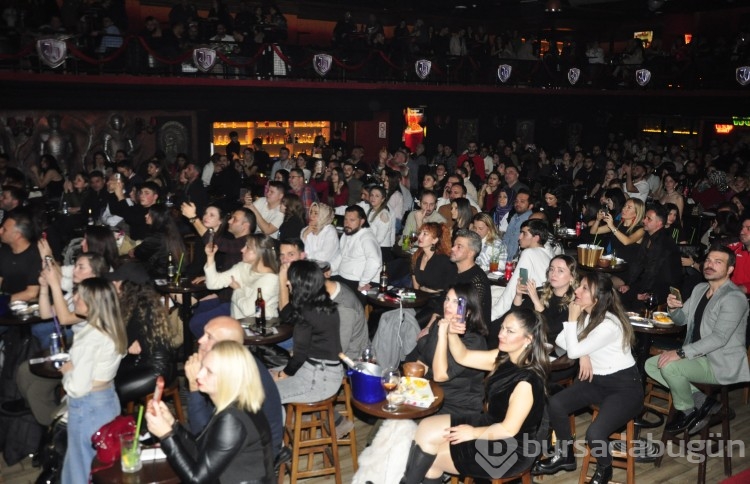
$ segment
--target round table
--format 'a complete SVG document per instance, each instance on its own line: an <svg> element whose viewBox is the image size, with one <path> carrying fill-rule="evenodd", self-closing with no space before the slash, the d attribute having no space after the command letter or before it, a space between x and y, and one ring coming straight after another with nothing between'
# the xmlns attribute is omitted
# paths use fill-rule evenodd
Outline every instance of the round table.
<svg viewBox="0 0 750 484"><path fill-rule="evenodd" d="M578 262L578 269L585 272L592 272L592 271L609 274L616 274L626 272L628 269L628 264L624 262L619 264L615 267L598 267L600 266L592 267L583 265Z"/></svg>
<svg viewBox="0 0 750 484"><path fill-rule="evenodd" d="M293 325L287 324L280 324L280 318L273 318L267 321L266 329L275 328L277 333L272 335L268 330L266 335L254 334L249 334L248 329L257 332L254 317L248 317L240 320L242 325L245 330L244 343L247 346L270 345L284 341L292 337L293 331Z"/></svg>
<svg viewBox="0 0 750 484"><path fill-rule="evenodd" d="M414 299L401 299L401 304L384 299L379 299L377 289L369 290L366 298L369 305L390 309L398 309L399 307L408 308L420 308L427 304L430 298L434 294L417 289L409 289L409 291L413 291L416 296Z"/></svg>
<svg viewBox="0 0 750 484"><path fill-rule="evenodd" d="M62 379L62 374L59 369L54 366L54 362L50 361L46 361L39 364L29 364L30 372L37 376L52 379ZM48 350L44 350L35 354L34 358L46 357L50 354Z"/></svg>
<svg viewBox="0 0 750 484"><path fill-rule="evenodd" d="M110 467L92 472L91 476L93 484L180 484L180 480L166 459L143 461L141 470L135 473L123 473L121 469L121 464L119 460L115 461ZM102 465L95 459L92 465L92 470Z"/></svg>
<svg viewBox="0 0 750 484"><path fill-rule="evenodd" d="M444 399L444 393L441 387L437 383L430 381L431 391L436 398L430 406L426 408L422 408L404 404L399 406L397 411L393 412L388 412L382 409L387 400L374 403L363 403L353 398L351 399L353 406L361 411L373 416L384 419L417 419L426 417L433 414L438 411L442 404Z"/></svg>
<svg viewBox="0 0 750 484"><path fill-rule="evenodd" d="M509 280L505 279L504 274L500 274L500 277L489 277L490 272L489 274L488 272L488 279L490 286L506 287Z"/></svg>
<svg viewBox="0 0 750 484"><path fill-rule="evenodd" d="M194 344L193 337L189 324L192 317L192 294L207 290L205 283L194 284L191 282L184 284L176 284L169 282L168 284L156 285L157 290L163 294L182 294L182 303L179 308L179 312L183 325L183 346L185 354L188 355L192 353Z"/></svg>

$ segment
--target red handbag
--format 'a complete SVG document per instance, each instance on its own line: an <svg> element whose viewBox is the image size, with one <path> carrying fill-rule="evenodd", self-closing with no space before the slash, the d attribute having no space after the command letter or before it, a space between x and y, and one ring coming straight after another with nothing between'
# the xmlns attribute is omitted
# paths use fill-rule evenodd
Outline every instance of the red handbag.
<svg viewBox="0 0 750 484"><path fill-rule="evenodd" d="M120 458L120 452L121 448L120 441L120 435L127 433L135 433L135 421L133 415L120 415L110 422L104 425L97 431L91 437L93 447L96 449L96 458L103 464L111 465Z"/></svg>

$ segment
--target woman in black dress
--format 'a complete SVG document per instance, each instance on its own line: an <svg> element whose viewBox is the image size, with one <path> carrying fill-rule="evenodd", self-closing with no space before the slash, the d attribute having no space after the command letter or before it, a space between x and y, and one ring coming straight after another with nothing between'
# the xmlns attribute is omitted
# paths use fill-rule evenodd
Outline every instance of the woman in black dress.
<svg viewBox="0 0 750 484"><path fill-rule="evenodd" d="M298 195L289 193L282 198L281 205L281 210L284 215L284 219L279 229L279 235L278 240L284 240L290 238L299 238L302 231L305 227L304 215L304 208Z"/></svg>
<svg viewBox="0 0 750 484"><path fill-rule="evenodd" d="M548 358L544 349L545 338L542 320L533 312L526 309L512 309L505 319L499 334L499 348L483 351L467 350L458 336L467 330L457 317L440 321L438 348L448 348L452 356L461 365L491 372L486 383L486 398L488 409L486 413L469 415L438 415L423 420L418 427L401 484L440 484L443 472L492 479L515 474L526 469L533 463L541 449L540 440L546 435L547 429L543 422L546 398L545 383ZM513 462L512 465L496 465L490 460L492 475L479 463L495 456L502 458L498 464ZM508 452L515 454L515 458L509 458Z"/></svg>
<svg viewBox="0 0 750 484"><path fill-rule="evenodd" d="M417 241L417 251L412 257L412 287L430 293L435 293L425 307L420 309L417 314L417 320L423 328L433 315L442 311L444 293L455 280L457 273L456 265L450 261L451 237L451 232L445 225L433 222L426 222L419 229Z"/></svg>

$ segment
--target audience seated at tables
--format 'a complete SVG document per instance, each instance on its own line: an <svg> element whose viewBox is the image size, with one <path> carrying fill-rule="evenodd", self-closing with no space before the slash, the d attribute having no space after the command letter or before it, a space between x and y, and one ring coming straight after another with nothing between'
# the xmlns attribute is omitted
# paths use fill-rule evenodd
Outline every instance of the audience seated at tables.
<svg viewBox="0 0 750 484"><path fill-rule="evenodd" d="M499 189L493 209L488 212L492 218L494 223L498 229L498 232L504 237L504 235L507 230L511 213L514 208L515 196L515 192L507 186Z"/></svg>
<svg viewBox="0 0 750 484"><path fill-rule="evenodd" d="M596 221L590 228L590 234L595 235L602 241L602 234L611 234L609 241L612 250L605 248L605 252L615 253L616 257L623 259L628 265L628 271L613 277L614 285L618 288L633 281L632 269L643 252L640 245L645 233L642 223L645 213L645 203L637 198L629 198L622 209L620 222L616 224L612 214L601 210L597 212Z"/></svg>
<svg viewBox="0 0 750 484"><path fill-rule="evenodd" d="M339 250L339 239L336 229L332 224L334 217L334 212L331 207L323 203L315 202L310 207L308 214L308 226L303 229L300 236L304 242L305 249L311 259L333 262L337 257Z"/></svg>
<svg viewBox="0 0 750 484"><path fill-rule="evenodd" d="M472 219L470 228L482 238L482 249L475 262L485 271L489 271L490 262L494 260L498 263L498 267L504 267L507 257L507 250L497 229L490 215L486 213L478 213Z"/></svg>
<svg viewBox="0 0 750 484"><path fill-rule="evenodd" d="M282 199L281 206L281 210L284 215L284 218L278 232L278 240L281 240L293 237L298 239L305 226L305 216L304 209L298 196L287 192Z"/></svg>
<svg viewBox="0 0 750 484"><path fill-rule="evenodd" d="M664 303L671 287L680 287L682 276L680 255L674 240L664 227L667 216L662 206L653 206L648 209L643 221L643 226L646 233L640 245L642 249L641 257L636 258L630 271L631 284L620 286L619 290L624 305L629 308L639 307L649 294L655 294L658 303Z"/></svg>
<svg viewBox="0 0 750 484"><path fill-rule="evenodd" d="M215 405L198 386L197 378L205 356L213 347L217 343L223 341L233 341L239 344L244 344L244 330L236 319L226 316L219 316L209 321L205 327L203 336L198 340L198 351L190 356L184 366L186 379L188 384L188 427L193 435L200 435L210 420L215 411ZM258 370L265 397L262 406L263 413L267 419L270 427L272 448L276 457L281 450L283 438L283 410L277 387L271 375L258 358L254 357Z"/></svg>
<svg viewBox="0 0 750 484"><path fill-rule="evenodd" d="M559 187L548 187L544 192L544 203L540 209L544 211L550 224L556 224L558 220L562 227L572 228L575 223L572 210L564 197L564 191Z"/></svg>
<svg viewBox="0 0 750 484"><path fill-rule="evenodd" d="M423 224L428 222L445 223L445 219L436 211L437 195L432 190L423 190L420 197L419 209L412 210L407 216L403 226L403 234L406 236L418 232L418 230Z"/></svg>
<svg viewBox="0 0 750 484"><path fill-rule="evenodd" d="M368 225L365 212L361 207L354 205L347 208L345 212L343 233L339 241L339 252L331 264L334 274L333 279L346 284L361 296L361 291L366 291L379 282L379 277L382 262L381 249L372 231Z"/></svg>
<svg viewBox="0 0 750 484"><path fill-rule="evenodd" d="M489 281L486 274L475 262L477 257L481 250L481 240L478 234L472 231L463 228L456 233L450 255L450 260L456 265L457 273L455 280L455 284L470 284L477 293L481 306L482 316L484 321L489 321L491 311L492 301Z"/></svg>
<svg viewBox="0 0 750 484"><path fill-rule="evenodd" d="M544 246L548 236L548 231L546 223L540 220L527 220L521 224L519 239L520 257L503 293L494 308L497 314L503 314L511 308L520 280L522 269L526 272L528 279L532 279L538 284L543 284L547 279L546 275L551 257ZM496 327L496 321L490 324L490 337L493 338L492 334ZM489 347L493 347L494 339L488 342Z"/></svg>
<svg viewBox="0 0 750 484"><path fill-rule="evenodd" d="M281 207L286 188L283 183L275 181L271 181L267 183L266 196L253 201L250 191L245 195L244 206L252 211L255 216L257 223L256 233L261 233L277 239L279 229L284 221L284 214Z"/></svg>
<svg viewBox="0 0 750 484"><path fill-rule="evenodd" d="M676 412L672 419L665 427L665 431L677 433L687 429L691 435L697 433L707 425L711 416L720 410L718 402L693 387L690 383L701 383L724 385L750 381L750 371L747 358L746 337L748 313L748 303L744 293L730 279L736 265L736 256L733 251L725 247L713 246L709 252L703 264L703 272L706 282L697 285L689 297L683 303L670 293L666 300L670 315L675 324L688 326L683 345L676 350L667 351L646 361L645 368L648 375L670 390Z"/></svg>
<svg viewBox="0 0 750 484"><path fill-rule="evenodd" d="M265 398L259 368L249 351L240 343L233 341L219 341L204 356L196 378L198 389L207 394L216 410L203 431L196 437L176 421L163 401L152 400L145 415L149 432L160 440L161 446L171 467L183 482L238 482L245 481L269 484L275 480L273 467L274 455L269 424L261 406Z"/></svg>
<svg viewBox="0 0 750 484"><path fill-rule="evenodd" d="M561 470L572 471L576 469L576 459L569 420L569 415L589 405L598 405L599 413L597 419L591 423L586 432L586 441L593 455L597 455L597 466L591 483L606 484L612 478L612 458L608 436L639 414L643 405L643 386L638 368L632 354L634 331L625 314L611 280L607 274L592 272L584 275L575 293L575 298L568 308L568 320L563 323L563 330L556 339L556 344L566 350L569 358L579 359L579 378L570 386L553 395L549 402L550 423L558 438L554 454L549 458L536 463L533 472L537 474L554 474Z"/></svg>
<svg viewBox="0 0 750 484"><path fill-rule="evenodd" d="M401 484L421 483L426 484L441 484L444 473L490 478L516 475L530 466L541 452L548 428L544 418L546 401L545 391L546 369L549 361L544 349L545 338L542 319L533 312L525 309L514 309L505 320L498 336L500 343L498 347L484 351L466 349L459 336L467 330L466 325L459 323L456 317L441 320L439 326L438 345L449 350L452 357L460 365L489 373L485 390L487 413L462 412L457 414L431 416L421 421L414 438ZM513 449L511 456L504 456L503 463L508 465L487 467L477 459L479 448Z"/></svg>
<svg viewBox="0 0 750 484"><path fill-rule="evenodd" d="M469 350L487 350L485 338L488 330L482 316L480 301L472 286L465 284L458 284L448 289L444 299L442 311L433 315L427 327L421 332L415 348L405 359L406 362L417 361L425 367L425 378L438 382L446 395L439 413L446 414L478 413L482 412L482 403L484 372L460 365L449 352L446 339L438 336L440 332L439 327L441 321L450 321L457 316L458 301L461 297L465 303L465 316L466 332L459 336L463 344Z"/></svg>
<svg viewBox="0 0 750 484"><path fill-rule="evenodd" d="M143 264L152 279L163 279L168 277L169 255L171 255L174 267L184 273L188 263L185 259L185 246L176 224L170 213L170 209L163 205L153 205L148 208L145 218L148 230L140 244L130 251L129 255Z"/></svg>
<svg viewBox="0 0 750 484"><path fill-rule="evenodd" d="M140 185L131 186L137 190L137 204L130 204L128 197L131 192L126 190L127 182L114 176L110 178L109 187L110 194L108 203L109 211L111 214L122 218L129 228L128 234L132 240L137 241L145 239L149 232L149 228L146 219L146 215L149 209L158 202L160 187L152 182L145 182Z"/></svg>
<svg viewBox="0 0 750 484"><path fill-rule="evenodd" d="M515 212L510 218L508 222L508 226L503 237L503 241L507 249L508 258L512 260L516 258L519 248L519 238L522 224L529 219L536 202L528 190L522 188L515 192L515 197L513 203Z"/></svg>
<svg viewBox="0 0 750 484"><path fill-rule="evenodd" d="M18 208L9 213L0 227L0 270L0 292L10 295L10 301L29 301L37 298L39 291L38 277L42 266L38 249L35 243L38 238L30 210Z"/></svg>
<svg viewBox="0 0 750 484"><path fill-rule="evenodd" d="M248 236L242 252L242 261L223 272L218 272L215 263L216 245L206 246L207 263L205 267L206 287L214 290L229 287L233 289L230 302L224 302L219 299L204 300L198 305L190 322L191 330L196 337L202 336L204 325L215 316L230 315L238 319L255 315L255 302L260 289L266 304L266 317L270 319L278 316L278 298L279 294L278 275L278 262L274 240L262 234L253 234Z"/></svg>
<svg viewBox="0 0 750 484"><path fill-rule="evenodd" d="M454 235L458 230L465 229L470 229L471 224L474 213L468 199L464 197L458 197L450 201L450 214L452 225L452 231ZM454 184L452 190L461 185Z"/></svg>

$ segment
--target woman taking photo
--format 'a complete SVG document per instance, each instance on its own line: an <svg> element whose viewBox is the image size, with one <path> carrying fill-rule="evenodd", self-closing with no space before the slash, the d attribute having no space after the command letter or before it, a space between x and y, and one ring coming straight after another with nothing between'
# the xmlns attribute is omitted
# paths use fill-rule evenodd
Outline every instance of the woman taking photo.
<svg viewBox="0 0 750 484"><path fill-rule="evenodd" d="M548 359L544 349L545 340L542 321L534 312L526 309L512 309L506 317L500 330L498 348L484 351L468 350L459 337L467 328L457 317L439 320L438 351L448 350L457 363L463 366L490 372L485 384L485 398L488 412L430 416L420 422L410 451L402 484L441 484L443 473L480 477L488 479L514 475L530 466L541 450L541 440L546 436L547 428L542 423L546 399L545 392L546 370ZM490 468L494 471L491 476L477 458L479 448L492 449L512 449L513 456L503 455L504 462L515 462L499 476L497 467Z"/></svg>
<svg viewBox="0 0 750 484"><path fill-rule="evenodd" d="M418 362L425 367L425 378L438 382L446 395L439 413L448 414L482 413L483 384L484 376L482 371L462 366L449 354L444 340L439 348L439 320L444 319L449 321L456 317L459 297L465 301L465 317L466 333L459 335L463 345L470 350L486 350L486 340L487 328L482 316L481 303L476 292L470 284L459 284L448 289L443 302L442 317L435 313L426 329L426 334L421 334L413 351L405 357L405 362Z"/></svg>
<svg viewBox="0 0 750 484"><path fill-rule="evenodd" d="M334 167L331 171L331 176L329 186L328 198L333 207L348 206L349 190L343 171L340 167Z"/></svg>
<svg viewBox="0 0 750 484"><path fill-rule="evenodd" d="M645 212L645 205L640 199L630 198L625 204L622 209L620 222L616 225L611 212L602 210L597 212L596 221L591 227L590 235L612 234L610 240L611 249L606 252L614 252L616 256L624 260L631 267L641 253L640 243L645 234L642 222ZM615 286L620 287L629 281L628 273L624 273L622 278L614 277ZM603 220L604 224L600 225Z"/></svg>
<svg viewBox="0 0 750 484"><path fill-rule="evenodd" d="M173 265L177 268L184 256L185 249L183 240L175 223L167 207L162 205L151 205L145 217L149 230L148 234L142 242L130 252L130 256L143 263L151 277L155 279L168 277L169 256L171 253ZM182 260L183 265L187 263Z"/></svg>
<svg viewBox="0 0 750 484"><path fill-rule="evenodd" d="M298 238L300 234L305 226L304 217L304 209L299 196L288 192L282 199L280 209L284 215L284 219L282 223L279 227L279 233L278 240L284 240L290 238Z"/></svg>
<svg viewBox="0 0 750 484"><path fill-rule="evenodd" d="M386 203L386 190L380 185L371 188L369 198L370 208L367 214L367 220L372 231L381 249L383 260L386 261L392 259L391 250L395 242L395 217Z"/></svg>
<svg viewBox="0 0 750 484"><path fill-rule="evenodd" d="M498 267L504 267L507 257L507 250L490 215L482 212L475 215L472 220L471 225L471 229L479 235L482 240L482 248L480 253L476 259L476 264L480 266L485 272L489 271L490 262L494 260L498 263Z"/></svg>
<svg viewBox="0 0 750 484"><path fill-rule="evenodd" d="M253 234L248 236L242 251L242 261L223 272L218 272L216 268L215 256L217 248L215 244L206 246L205 251L208 260L205 267L206 287L212 290L227 288L233 289L231 300L227 303L218 298L204 300L198 305L190 322L191 331L197 337L203 336L203 327L216 316L231 315L236 320L255 315L255 303L260 289L266 305L266 317L270 319L278 316L278 301L279 289L278 272L279 268L274 239L262 234Z"/></svg>
<svg viewBox="0 0 750 484"><path fill-rule="evenodd" d="M63 466L61 483L66 484L78 484L88 481L95 452L91 444L91 437L98 429L121 413L120 403L114 387L113 381L121 360L127 351L127 339L115 290L111 283L101 278L90 278L80 282L73 300L76 315L86 318L87 322L76 327L74 341L69 351L70 360L61 367L62 383L68 399L67 449Z"/></svg>
<svg viewBox="0 0 750 484"><path fill-rule="evenodd" d="M305 245L305 251L309 259L331 262L335 259L339 251L339 241L336 229L332 224L334 217L334 212L331 207L325 204L314 202L310 207L308 214L308 226L303 229L301 233L301 237Z"/></svg>
<svg viewBox="0 0 750 484"><path fill-rule="evenodd" d="M497 204L497 197L499 193L501 181L500 176L497 172L493 171L487 177L487 182L481 188L478 194L478 202L483 212L490 212Z"/></svg>
<svg viewBox="0 0 750 484"><path fill-rule="evenodd" d="M634 340L633 328L625 315L609 275L594 272L585 274L575 292L575 298L568 308L568 318L555 343L567 351L568 358L579 359L579 378L570 386L552 396L549 403L550 425L556 434L558 443L552 457L537 463L533 471L538 474L553 474L561 470L572 471L577 468L569 419L569 415L584 407L596 404L599 408L598 416L587 429L586 440L597 461L596 470L590 482L596 484L606 484L612 478L612 456L609 449L609 435L638 415L643 405L643 388L640 375L631 351Z"/></svg>
<svg viewBox="0 0 750 484"><path fill-rule="evenodd" d="M341 352L339 314L325 287L325 277L316 262L308 260L297 260L290 265L288 271L288 280L291 287L291 301L284 309L285 320L294 325L292 356L285 367L271 369L272 376L277 383L282 403L295 402L316 402L329 398L339 390L344 371L337 354Z"/></svg>
<svg viewBox="0 0 750 484"><path fill-rule="evenodd" d="M507 230L510 214L513 208L515 197L515 192L509 188L505 187L500 189L496 201L496 205L490 213L492 217L494 225L497 227L499 234L504 234Z"/></svg>
<svg viewBox="0 0 750 484"><path fill-rule="evenodd" d="M255 484L271 484L276 481L273 468L273 454L269 424L261 408L265 397L260 379L259 368L246 348L234 341L220 341L205 356L197 376L198 389L210 398L216 409L214 414L203 432L196 438L173 417L165 403L152 400L145 415L148 431L161 440L161 446L171 467L177 474L181 482L190 483L224 482L229 483L245 482Z"/></svg>

